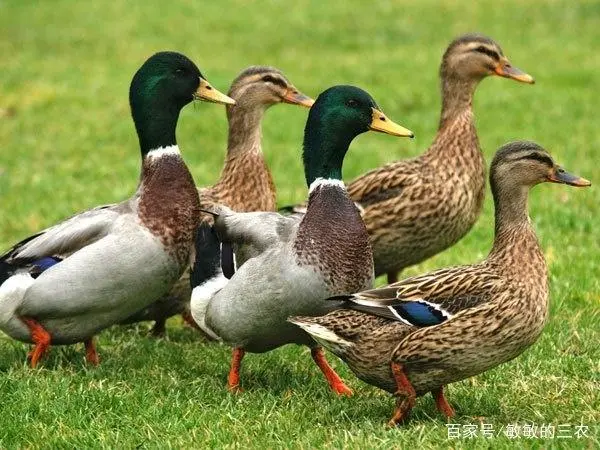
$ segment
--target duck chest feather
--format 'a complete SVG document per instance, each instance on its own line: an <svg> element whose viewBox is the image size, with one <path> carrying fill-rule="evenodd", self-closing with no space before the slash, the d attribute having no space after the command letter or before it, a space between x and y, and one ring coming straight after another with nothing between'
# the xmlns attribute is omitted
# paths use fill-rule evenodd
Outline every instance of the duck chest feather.
<svg viewBox="0 0 600 450"><path fill-rule="evenodd" d="M299 265L311 266L322 276L332 295L354 292L372 286L373 276L373 254L366 228L355 205L350 199L345 189L338 186L324 186L316 187L310 194L307 212L299 226L294 243L294 250Z"/></svg>
<svg viewBox="0 0 600 450"><path fill-rule="evenodd" d="M189 255L195 229L200 212L200 206L199 197L193 179L180 155L172 154L153 159L149 157L143 161L142 180L139 191L138 215L143 225L162 242L165 248L176 260L182 266L189 262Z"/></svg>

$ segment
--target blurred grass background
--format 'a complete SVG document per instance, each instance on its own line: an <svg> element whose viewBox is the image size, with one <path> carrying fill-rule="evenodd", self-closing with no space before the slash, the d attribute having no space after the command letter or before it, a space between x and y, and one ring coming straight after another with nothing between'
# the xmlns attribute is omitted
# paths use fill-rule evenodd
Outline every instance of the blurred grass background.
<svg viewBox="0 0 600 450"><path fill-rule="evenodd" d="M344 174L347 180L389 161L422 154L436 133L440 104L437 68L451 38L475 30L497 39L512 63L536 77L533 87L498 78L484 80L474 98L478 132L488 162L499 145L517 138L531 139L545 146L568 169L597 183L599 74L600 2L555 0L462 2L456 1L289 2L199 1L94 2L5 0L0 2L0 195L1 203L0 248L7 249L13 243L82 209L127 198L134 191L139 175L140 157L127 99L130 78L147 57L159 50L178 50L194 60L214 86L223 91L242 69L254 63L278 66L299 89L312 96L337 83L355 84L369 91L389 117L416 132L414 142L368 133L357 138L346 159ZM446 427L429 399L419 401L411 422L395 431L384 429L394 403L387 395L356 380L339 361L335 363L357 394L351 399L332 398L305 349L285 348L263 356L249 355L243 370L244 396L232 397L224 389L229 357L228 347L207 345L173 319L169 340L157 341L144 337L146 326L106 331L100 338L101 366L93 371L84 365L80 348L55 349L39 371L24 366L26 346L0 336L0 447L329 447L467 446L474 447L525 445L593 447L598 444L600 369L599 333L600 273L597 187L581 190L545 185L532 191L531 214L549 262L552 292L551 320L540 342L516 361L449 388L449 400L457 409L456 423L478 423L475 416L493 424L500 435L493 440L448 441ZM307 194L299 156L306 110L285 105L272 108L265 118L263 149L273 172L281 205L303 200ZM199 186L217 180L226 148L226 118L222 107L200 103L182 111L177 140ZM412 274L447 265L477 261L487 255L493 236L493 208L488 194L484 214L472 232L454 248L406 272ZM502 435L501 428L514 423L587 424L590 428L588 439L512 441Z"/></svg>

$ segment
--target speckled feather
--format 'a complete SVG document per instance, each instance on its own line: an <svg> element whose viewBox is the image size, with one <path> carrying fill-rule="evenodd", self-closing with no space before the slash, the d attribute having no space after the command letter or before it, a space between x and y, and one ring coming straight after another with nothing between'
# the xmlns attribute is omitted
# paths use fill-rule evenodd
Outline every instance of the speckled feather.
<svg viewBox="0 0 600 450"><path fill-rule="evenodd" d="M395 274L407 267L421 262L458 242L474 225L482 210L485 187L485 163L477 137L472 108L472 100L477 85L489 73L482 61L481 72L474 73L470 62L479 57L476 53L466 51L474 45L486 45L503 57L503 53L497 43L487 37L475 34L467 34L453 41L445 52L440 69L442 88L442 109L437 136L425 154L416 158L391 163L363 175L348 184L348 191L352 199L364 209L363 216L373 247L376 275Z"/></svg>

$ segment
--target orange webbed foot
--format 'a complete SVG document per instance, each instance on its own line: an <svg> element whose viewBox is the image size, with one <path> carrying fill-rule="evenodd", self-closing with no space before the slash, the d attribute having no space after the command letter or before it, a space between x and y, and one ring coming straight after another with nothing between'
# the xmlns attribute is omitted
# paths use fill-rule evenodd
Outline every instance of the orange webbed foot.
<svg viewBox="0 0 600 450"><path fill-rule="evenodd" d="M85 343L86 355L86 359L90 364L94 366L98 366L99 364L99 358L94 341L93 337L86 340Z"/></svg>
<svg viewBox="0 0 600 450"><path fill-rule="evenodd" d="M452 407L448 402L444 395L443 386L434 391L431 392L434 397L437 409L447 418L451 418L455 416L455 411Z"/></svg>
<svg viewBox="0 0 600 450"><path fill-rule="evenodd" d="M326 360L324 352L321 347L316 347L311 349L311 356L324 375L332 391L338 395L352 396L353 392L343 381Z"/></svg>
<svg viewBox="0 0 600 450"><path fill-rule="evenodd" d="M416 393L412 385L407 377L402 365L392 361L391 366L393 376L396 382L397 389L394 394L397 398L394 413L388 424L389 426L394 427L405 421L416 402Z"/></svg>
<svg viewBox="0 0 600 450"><path fill-rule="evenodd" d="M35 368L40 359L43 357L50 347L51 339L51 335L38 322L31 318L25 317L21 317L21 319L28 328L31 334L32 341L34 345L33 350L28 355L30 362L31 368Z"/></svg>

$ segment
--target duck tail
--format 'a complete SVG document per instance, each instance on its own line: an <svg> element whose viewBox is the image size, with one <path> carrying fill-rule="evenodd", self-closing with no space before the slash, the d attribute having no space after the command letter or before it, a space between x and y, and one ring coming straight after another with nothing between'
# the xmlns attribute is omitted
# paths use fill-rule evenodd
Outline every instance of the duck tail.
<svg viewBox="0 0 600 450"><path fill-rule="evenodd" d="M214 229L210 224L204 222L196 229L195 244L195 259L190 276L190 280L192 289L204 283L208 280L221 274L220 261L221 263L221 244Z"/></svg>
<svg viewBox="0 0 600 450"><path fill-rule="evenodd" d="M310 317L296 316L286 319L291 323L297 325L310 335L320 344L338 354L340 353L342 349L351 347L353 344L335 332L334 327L327 326L327 321L322 320L318 317Z"/></svg>
<svg viewBox="0 0 600 450"><path fill-rule="evenodd" d="M210 224L203 222L197 229L195 240L195 246L196 254L195 259L190 276L190 281L192 290L191 299L191 316L198 326L212 339L217 340L220 338L206 325L206 314L209 303L213 296L227 284L228 280L224 275L221 265L222 245L214 229Z"/></svg>
<svg viewBox="0 0 600 450"><path fill-rule="evenodd" d="M4 260L0 260L0 285L1 285L12 275L14 271L14 267L13 267L8 263Z"/></svg>

